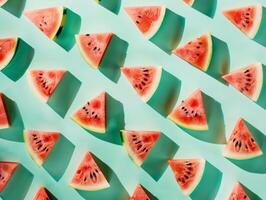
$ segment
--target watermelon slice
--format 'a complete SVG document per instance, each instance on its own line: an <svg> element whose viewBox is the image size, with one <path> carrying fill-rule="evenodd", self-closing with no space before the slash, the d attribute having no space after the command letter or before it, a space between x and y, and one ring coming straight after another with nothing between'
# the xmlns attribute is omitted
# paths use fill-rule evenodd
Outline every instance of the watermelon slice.
<svg viewBox="0 0 266 200"><path fill-rule="evenodd" d="M99 67L109 44L113 35L112 33L97 33L93 34L84 34L76 35L76 41L80 50L82 55L88 64L90 64L93 68L97 68Z"/></svg>
<svg viewBox="0 0 266 200"><path fill-rule="evenodd" d="M153 95L158 87L159 84L161 79L162 69L161 67L146 66L144 67L125 67L121 68L121 69L123 73L141 98L144 102L147 102Z"/></svg>
<svg viewBox="0 0 266 200"><path fill-rule="evenodd" d="M102 171L101 171L90 152L87 152L85 156L74 175L70 184L73 188L80 190L92 191L101 190L109 187L110 186Z"/></svg>
<svg viewBox="0 0 266 200"><path fill-rule="evenodd" d="M139 166L141 166L147 157L149 153L155 144L160 135L160 132L156 131L139 131L123 130L121 132L123 143L124 146L130 157L133 161L135 163Z"/></svg>
<svg viewBox="0 0 266 200"><path fill-rule="evenodd" d="M36 194L33 200L51 200L54 198L50 197L50 195L46 188L42 187L41 187Z"/></svg>
<svg viewBox="0 0 266 200"><path fill-rule="evenodd" d="M263 71L261 62L256 64L252 64L232 72L223 76L223 79L226 81L242 93L254 101L257 101L260 95L262 89L263 81Z"/></svg>
<svg viewBox="0 0 266 200"><path fill-rule="evenodd" d="M30 155L37 164L37 165L41 166L48 157L55 145L58 140L60 133L56 132L49 132L39 131L29 130L25 130L24 133L24 141L28 151Z"/></svg>
<svg viewBox="0 0 266 200"><path fill-rule="evenodd" d="M140 7L126 7L125 10L126 12L139 29L144 35L148 39L152 37L156 34L160 27L163 21L165 14L166 8L163 6L144 6Z"/></svg>
<svg viewBox="0 0 266 200"><path fill-rule="evenodd" d="M17 43L18 43L18 39L16 38L4 38L0 39L0 70L1 70L7 66L9 64L13 57L16 51Z"/></svg>
<svg viewBox="0 0 266 200"><path fill-rule="evenodd" d="M171 168L174 173L176 180L181 189L184 194L184 195L189 196L195 189L199 184L202 178L204 172L205 166L205 160L203 159L189 159L187 160L181 159L177 160L169 160L169 164Z"/></svg>
<svg viewBox="0 0 266 200"><path fill-rule="evenodd" d="M9 122L5 106L3 100L3 95L4 94L0 93L0 129L4 129L9 127Z"/></svg>
<svg viewBox="0 0 266 200"><path fill-rule="evenodd" d="M64 24L63 15L64 17L64 8L61 6L57 7L45 8L40 9L36 9L30 10L25 12L25 16L40 30L49 38L51 39L55 39L56 36L60 29Z"/></svg>
<svg viewBox="0 0 266 200"><path fill-rule="evenodd" d="M254 38L258 31L262 20L263 8L261 4L260 4L248 6L243 7L234 9L227 10L223 12L224 16L232 23L241 31L245 34L252 39L253 38Z"/></svg>
<svg viewBox="0 0 266 200"><path fill-rule="evenodd" d="M32 87L41 98L46 102L47 102L52 95L59 83L62 79L65 73L65 70L30 70L28 79L29 77L30 84Z"/></svg>
<svg viewBox="0 0 266 200"><path fill-rule="evenodd" d="M5 162L1 161L0 164L0 192L2 192L9 181L17 168L19 165L19 163L13 162Z"/></svg>
<svg viewBox="0 0 266 200"><path fill-rule="evenodd" d="M8 0L0 0L0 6L4 5Z"/></svg>
<svg viewBox="0 0 266 200"><path fill-rule="evenodd" d="M237 122L231 135L228 141L224 152L224 156L231 159L242 160L257 157L263 154L260 148L249 129L248 128L243 119L240 118Z"/></svg>
<svg viewBox="0 0 266 200"><path fill-rule="evenodd" d="M106 131L106 94L107 93L103 92L98 95L98 96L94 98L89 101L77 111L76 111L72 117L72 119L85 129L100 133L105 133Z"/></svg>
<svg viewBox="0 0 266 200"><path fill-rule="evenodd" d="M251 200L247 194L244 189L239 182L237 182L234 187L232 192L231 193L229 197L229 200Z"/></svg>
<svg viewBox="0 0 266 200"><path fill-rule="evenodd" d="M131 198L129 199L132 200L150 200L149 196L148 196L144 190L141 185L137 185L137 186Z"/></svg>
<svg viewBox="0 0 266 200"><path fill-rule="evenodd" d="M192 40L180 47L177 47L174 51L173 49L173 53L192 65L200 69L200 70L207 71L211 61L212 55L212 37L210 33L207 33L193 40Z"/></svg>
<svg viewBox="0 0 266 200"><path fill-rule="evenodd" d="M208 130L208 126L207 117L205 113L204 102L203 103L202 93L200 90L196 90L194 93L185 100L176 108L169 114L168 118L177 124L185 128L193 130Z"/></svg>

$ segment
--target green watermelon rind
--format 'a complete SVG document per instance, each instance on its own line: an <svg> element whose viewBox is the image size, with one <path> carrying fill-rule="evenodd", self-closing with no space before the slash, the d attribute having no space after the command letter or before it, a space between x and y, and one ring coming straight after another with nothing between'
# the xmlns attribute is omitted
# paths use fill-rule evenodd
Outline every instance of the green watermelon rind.
<svg viewBox="0 0 266 200"><path fill-rule="evenodd" d="M264 154L263 153L261 150L256 152L250 153L245 153L247 154L241 153L237 153L233 152L226 148L225 148L223 152L223 156L230 159L237 160L245 160L255 158L260 156Z"/></svg>
<svg viewBox="0 0 266 200"><path fill-rule="evenodd" d="M4 69L11 61L14 56L17 49L19 39L17 38L11 38L14 39L16 44L15 46L9 54L7 58L7 59L4 60L4 62L0 63L0 70Z"/></svg>
<svg viewBox="0 0 266 200"><path fill-rule="evenodd" d="M263 68L262 63L257 63L253 65L256 65L257 69L257 86L255 92L252 96L249 97L251 100L256 101L259 99L262 89L263 85L264 74L263 73ZM223 76L223 79L227 80L224 78L229 74L227 74ZM230 72L232 73L236 72L234 71ZM233 86L232 86L232 87L236 88Z"/></svg>
<svg viewBox="0 0 266 200"><path fill-rule="evenodd" d="M160 6L161 8L161 14L159 18L156 22L148 32L144 34L145 33L142 33L146 39L150 39L157 33L161 26L161 25L163 22L165 15L166 11L166 7L164 6ZM124 9L126 10L131 8L133 7L125 7Z"/></svg>
<svg viewBox="0 0 266 200"><path fill-rule="evenodd" d="M78 190L89 191L98 191L109 188L110 186L110 184L106 181L105 181L101 184L99 184L96 186L88 188L89 187L84 187L81 185L76 184L72 183L69 184L69 186Z"/></svg>
<svg viewBox="0 0 266 200"><path fill-rule="evenodd" d="M28 152L32 160L36 163L38 167L41 167L43 163L43 161L36 156L35 152L33 152L29 144L30 142L29 143L27 135L27 130L24 130L23 135L25 145Z"/></svg>
<svg viewBox="0 0 266 200"><path fill-rule="evenodd" d="M72 114L71 119L83 128L89 131L95 132L97 133L104 134L106 133L106 129L104 126L103 128L89 125L86 125L81 122L80 121L78 118L73 115Z"/></svg>
<svg viewBox="0 0 266 200"><path fill-rule="evenodd" d="M262 3L261 5L260 3L256 5L256 17L254 19L254 25L249 32L245 32L241 31L245 34L250 38L253 39L255 37L259 30L262 20L263 12L263 8ZM227 16L227 12L231 10L226 10L224 12L223 10L223 15L230 21L229 17ZM231 9L234 10L236 9Z"/></svg>
<svg viewBox="0 0 266 200"><path fill-rule="evenodd" d="M56 7L51 7L47 8L48 9L51 8L56 8L58 12L59 13L60 13L58 21L56 26L54 29L53 35L52 33L50 37L47 37L52 40L56 39L57 34L60 29L60 26L61 28L64 24L64 7L62 6L58 6ZM34 9L30 10L25 11L25 13L24 13L27 18L31 21L27 16L27 13L34 12L36 12L41 9ZM46 9L46 8L40 8L42 9Z"/></svg>
<svg viewBox="0 0 266 200"><path fill-rule="evenodd" d="M126 130L121 130L121 133L122 143L125 148L125 149L128 154L130 159L139 167L143 164L143 161L139 160L135 155L134 152L132 152L130 147L127 141L126 134Z"/></svg>

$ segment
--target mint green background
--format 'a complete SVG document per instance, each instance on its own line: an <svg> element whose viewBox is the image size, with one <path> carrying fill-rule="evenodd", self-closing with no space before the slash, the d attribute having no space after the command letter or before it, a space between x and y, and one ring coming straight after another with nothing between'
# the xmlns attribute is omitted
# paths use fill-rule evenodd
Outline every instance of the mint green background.
<svg viewBox="0 0 266 200"><path fill-rule="evenodd" d="M186 199L181 193L169 168L159 181L155 182L147 173L133 164L122 147L101 141L90 135L71 120L69 116L83 103L90 98L97 95L101 90L106 90L111 95L123 103L125 112L126 129L148 129L160 130L177 143L180 147L175 157L203 157L224 173L220 189L216 199L222 200L227 198L234 182L238 180L266 200L266 192L265 187L266 175L250 173L239 168L222 157L223 145L210 144L193 138L172 123L157 113L150 107L141 101L122 75L117 85L104 77L100 72L89 67L82 58L76 45L71 51L67 52L55 43L49 40L23 16L19 19L0 8L0 37L20 37L30 44L36 51L30 68L65 68L79 78L82 83L80 90L64 120L60 118L51 108L42 102L30 89L25 75L15 83L0 73L0 90L17 103L20 109L26 128L31 129L57 130L61 132L77 146L67 171L58 183L53 180L43 168L39 168L34 164L25 150L23 143L16 143L0 139L0 152L2 157L8 160L15 160L20 162L34 174L34 181L26 199L31 199L40 183L44 185L60 199L69 200L82 199L77 192L69 187L68 183L76 167L73 163L81 161L85 151L89 149L110 166L131 195L137 183L141 183L156 196L161 200L180 199ZM128 54L125 65L161 65L166 70L182 80L181 94L179 100L193 92L196 88L200 88L207 94L221 102L225 120L227 138L230 133L237 119L241 116L266 134L266 111L230 87L224 85L186 63L177 57L168 55L143 37L122 9L117 16L98 5L92 0L27 0L26 9L59 5L63 5L70 8L75 12L81 15L82 19L81 32L114 32L129 43ZM179 0L154 0L150 1L136 0L123 0L122 5L141 5L164 4L170 9L186 18L185 32L181 43L198 36L209 31L222 40L226 41L229 47L231 59L231 69L235 69L243 65L259 61L266 64L266 48L247 38L230 24L221 14L222 9L260 2L266 5L265 1L243 0L239 1L225 0L218 0L216 16L212 19L185 5Z"/></svg>

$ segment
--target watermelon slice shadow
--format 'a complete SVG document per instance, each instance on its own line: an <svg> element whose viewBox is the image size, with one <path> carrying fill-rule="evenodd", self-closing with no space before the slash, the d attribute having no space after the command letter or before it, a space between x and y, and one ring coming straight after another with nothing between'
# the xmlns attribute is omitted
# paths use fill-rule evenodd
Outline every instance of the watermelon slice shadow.
<svg viewBox="0 0 266 200"><path fill-rule="evenodd" d="M67 71L66 71L62 79L59 83L52 95L49 99L47 103L57 114L63 118L66 114L74 99L79 89L81 84L80 80L75 77L71 72Z"/></svg>
<svg viewBox="0 0 266 200"><path fill-rule="evenodd" d="M266 47L266 8L264 7L262 7L262 17L260 26L258 31L253 39L256 42L265 47Z"/></svg>
<svg viewBox="0 0 266 200"><path fill-rule="evenodd" d="M60 136L54 147L48 157L47 160L46 159L43 165L42 165L45 170L52 176L54 180L59 181L65 172L66 168L67 168L75 148L74 144L71 143L64 135L60 134Z"/></svg>
<svg viewBox="0 0 266 200"><path fill-rule="evenodd" d="M212 46L213 50L211 61L207 71L206 72L207 74L211 76L215 79L219 81L224 84L227 84L222 77L224 75L228 73L229 72L230 64L230 55L228 45L223 41L216 37L212 35Z"/></svg>
<svg viewBox="0 0 266 200"><path fill-rule="evenodd" d="M26 168L21 164L19 164L18 168L17 168L9 181L4 189L0 194L0 196L4 199L13 199L24 199L31 185L33 178L33 174Z"/></svg>
<svg viewBox="0 0 266 200"><path fill-rule="evenodd" d="M55 42L67 51L71 50L75 43L75 35L79 33L81 25L81 18L79 15L68 8L64 8L64 11L65 19L63 27L60 28L57 33L54 40Z"/></svg>
<svg viewBox="0 0 266 200"><path fill-rule="evenodd" d="M202 130L200 131L196 130L192 130L181 127L184 130L190 135L195 138L206 142L218 144L224 144L226 143L225 132L225 126L223 113L222 108L220 103L210 96L209 96L203 92L202 91L202 96L204 104L205 112L207 117L208 123L208 130Z"/></svg>
<svg viewBox="0 0 266 200"><path fill-rule="evenodd" d="M105 163L97 157L97 156L90 152L92 155L95 161L103 173L110 185L111 186L107 188L102 190L94 191L88 191L76 190L79 194L81 196L85 199L109 199L107 200L129 199L129 195L127 191L122 184L117 176L111 168Z"/></svg>
<svg viewBox="0 0 266 200"><path fill-rule="evenodd" d="M117 15L118 15L121 5L121 0L96 0L98 3L100 5L108 10L113 13Z"/></svg>
<svg viewBox="0 0 266 200"><path fill-rule="evenodd" d="M145 171L156 181L158 181L168 167L168 160L172 159L176 153L179 147L178 145L164 134L161 131L160 135L155 144L149 153L143 164L142 163L141 168Z"/></svg>
<svg viewBox="0 0 266 200"><path fill-rule="evenodd" d="M211 18L213 18L214 17L217 6L217 0L194 0L194 2L192 6L192 7L200 12L205 15Z"/></svg>
<svg viewBox="0 0 266 200"><path fill-rule="evenodd" d="M235 160L227 158L225 158L237 166L249 172L262 174L266 174L266 167L265 169L266 161L266 137L261 131L256 128L251 124L245 120L244 121L248 127L253 136L260 147L263 153L262 155L251 159L243 160Z"/></svg>
<svg viewBox="0 0 266 200"><path fill-rule="evenodd" d="M102 134L85 129L83 129L99 139L115 144L120 145L122 145L122 139L121 141L120 131L124 129L125 128L124 111L123 104L119 101L117 100L107 93L106 94L106 133Z"/></svg>
<svg viewBox="0 0 266 200"><path fill-rule="evenodd" d="M5 106L9 121L10 125L10 127L6 129L1 129L0 132L0 138L6 139L7 140L19 142L23 142L23 137L24 123L22 119L22 117L18 107L16 103L5 95L3 93L2 98L3 96L3 101Z"/></svg>
<svg viewBox="0 0 266 200"><path fill-rule="evenodd" d="M185 18L177 14L170 10L171 9L166 8L165 15L162 23L157 33L149 40L165 52L170 55L171 54L173 49L178 45L183 35L185 23Z"/></svg>
<svg viewBox="0 0 266 200"><path fill-rule="evenodd" d="M160 82L154 94L151 98L147 103L150 106L160 114L165 117L171 112L174 107L179 96L180 91L181 87L181 81L178 79L173 75L166 71L167 70L162 69L162 73Z"/></svg>
<svg viewBox="0 0 266 200"><path fill-rule="evenodd" d="M125 60L127 53L127 51L129 44L125 41L114 34L113 34L110 42L107 48L99 67L100 72L104 74L108 79L114 82L117 82L121 74L120 68L124 65Z"/></svg>
<svg viewBox="0 0 266 200"><path fill-rule="evenodd" d="M20 38L18 38L18 42L15 54L10 62L6 67L1 70L3 74L4 74L9 78L14 81L16 81L22 77L28 68L32 61L34 54L34 49L28 44L23 40Z"/></svg>
<svg viewBox="0 0 266 200"><path fill-rule="evenodd" d="M216 196L220 186L222 180L222 176L223 176L222 172L210 163L207 161L206 161L204 170L203 175L198 185L192 193L191 192L190 198L193 200L203 199L206 200L214 200Z"/></svg>
<svg viewBox="0 0 266 200"><path fill-rule="evenodd" d="M26 0L9 0L0 8L2 8L9 12L15 16L19 18L22 14L26 3Z"/></svg>

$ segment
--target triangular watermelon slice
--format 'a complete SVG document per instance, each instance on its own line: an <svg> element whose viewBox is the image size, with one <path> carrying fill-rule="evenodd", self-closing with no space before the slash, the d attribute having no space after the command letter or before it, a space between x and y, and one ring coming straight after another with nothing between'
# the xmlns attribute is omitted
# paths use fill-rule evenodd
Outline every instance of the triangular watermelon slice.
<svg viewBox="0 0 266 200"><path fill-rule="evenodd" d="M237 182L234 187L233 190L230 195L228 200L251 200L240 183L238 182Z"/></svg>
<svg viewBox="0 0 266 200"><path fill-rule="evenodd" d="M263 8L261 4L256 4L258 5L253 5L227 10L226 9L223 13L226 18L232 23L241 31L249 37L254 38L258 31L262 20Z"/></svg>
<svg viewBox="0 0 266 200"><path fill-rule="evenodd" d="M25 12L25 16L40 30L49 38L51 39L55 39L56 35L58 32L61 26L63 26L64 20L63 21L64 12L64 8L61 6L57 6L59 7L54 7L37 9L29 10Z"/></svg>
<svg viewBox="0 0 266 200"><path fill-rule="evenodd" d="M200 69L200 70L207 71L211 61L212 55L212 37L210 33L208 33L188 42L182 46L178 47L174 50L173 49L173 53L189 63L194 66Z"/></svg>
<svg viewBox="0 0 266 200"><path fill-rule="evenodd" d="M95 33L93 34L84 34L76 35L76 41L82 55L88 64L89 64L94 68L98 68L100 65L105 53L113 35L112 33Z"/></svg>
<svg viewBox="0 0 266 200"><path fill-rule="evenodd" d="M7 66L10 62L15 54L18 41L18 39L16 38L0 38L0 70L1 70Z"/></svg>
<svg viewBox="0 0 266 200"><path fill-rule="evenodd" d="M141 185L137 185L137 186L131 198L129 199L132 200L151 200L144 190Z"/></svg>
<svg viewBox="0 0 266 200"><path fill-rule="evenodd" d="M142 6L138 7L126 7L125 10L126 12L138 28L144 35L148 39L152 37L156 34L160 27L163 21L165 14L166 8L163 6Z"/></svg>
<svg viewBox="0 0 266 200"><path fill-rule="evenodd" d="M100 133L105 133L106 129L106 94L107 93L103 92L98 95L98 96L94 98L89 101L77 111L73 114L72 119L85 129Z"/></svg>
<svg viewBox="0 0 266 200"><path fill-rule="evenodd" d="M9 127L9 122L8 117L5 106L3 100L3 95L4 94L0 93L0 129L4 129Z"/></svg>
<svg viewBox="0 0 266 200"><path fill-rule="evenodd" d="M183 2L190 6L192 6L195 0L183 0Z"/></svg>
<svg viewBox="0 0 266 200"><path fill-rule="evenodd" d="M54 198L50 197L50 193L48 192L46 188L42 187L41 187L36 194L33 200L54 200L52 199Z"/></svg>
<svg viewBox="0 0 266 200"><path fill-rule="evenodd" d="M0 192L2 192L9 181L17 168L19 165L19 163L13 162L6 162L0 161Z"/></svg>
<svg viewBox="0 0 266 200"><path fill-rule="evenodd" d="M4 5L8 0L0 0L0 6Z"/></svg>
<svg viewBox="0 0 266 200"><path fill-rule="evenodd" d="M243 119L240 118L237 122L231 135L227 143L226 147L224 151L224 156L231 159L242 160L257 157L263 154L263 153L260 148L252 134L245 123Z"/></svg>
<svg viewBox="0 0 266 200"><path fill-rule="evenodd" d="M204 104L202 96L202 92L200 90L196 90L194 93L185 100L176 108L169 114L168 118L177 124L185 128L193 130L208 130L208 124L207 117L205 111Z"/></svg>
<svg viewBox="0 0 266 200"><path fill-rule="evenodd" d="M47 102L52 95L59 83L62 79L66 71L64 70L31 70L30 69L28 78L32 87L41 98L46 102Z"/></svg>
<svg viewBox="0 0 266 200"><path fill-rule="evenodd" d="M40 166L43 164L48 157L52 150L56 144L60 135L60 133L56 132L34 131L36 130L25 130L24 133L24 141L28 151L33 160Z"/></svg>
<svg viewBox="0 0 266 200"><path fill-rule="evenodd" d="M252 64L232 72L223 76L223 79L226 81L242 93L254 101L257 101L260 95L263 83L263 67L261 63L256 63L258 64Z"/></svg>
<svg viewBox="0 0 266 200"><path fill-rule="evenodd" d="M79 190L94 191L101 190L109 187L110 186L108 182L103 173L96 162L95 161L91 153L87 152L85 156L81 162L72 179L70 186L74 188Z"/></svg>
<svg viewBox="0 0 266 200"><path fill-rule="evenodd" d="M142 66L140 67L125 67L121 68L121 69L123 73L141 98L144 102L147 102L154 94L156 90L157 89L161 79L162 69L161 67L147 66Z"/></svg>
<svg viewBox="0 0 266 200"><path fill-rule="evenodd" d="M156 142L160 136L160 132L156 131L138 131L126 130L122 130L121 132L123 143L124 146L130 157L136 165L141 166L154 146Z"/></svg>
<svg viewBox="0 0 266 200"><path fill-rule="evenodd" d="M180 159L176 160L170 160L168 161L171 168L174 173L177 182L181 189L184 194L184 195L189 196L196 188L199 184L203 176L204 171L205 167L205 160L203 159L186 159L188 160L183 159Z"/></svg>

